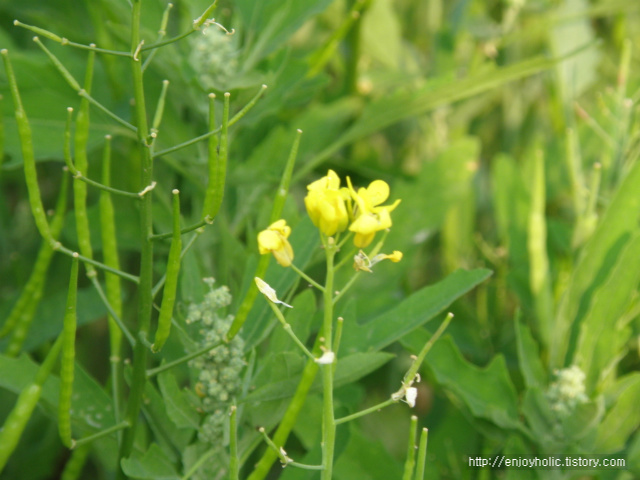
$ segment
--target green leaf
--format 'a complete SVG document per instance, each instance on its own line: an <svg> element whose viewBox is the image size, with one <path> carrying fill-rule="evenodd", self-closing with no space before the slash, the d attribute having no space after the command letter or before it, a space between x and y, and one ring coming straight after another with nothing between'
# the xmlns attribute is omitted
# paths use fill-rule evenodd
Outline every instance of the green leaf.
<svg viewBox="0 0 640 480"><path fill-rule="evenodd" d="M200 421L199 415L187 396L179 387L175 377L172 373L166 372L158 376L158 383L161 391L165 406L166 412L169 417L178 428L187 428L198 429Z"/></svg>
<svg viewBox="0 0 640 480"><path fill-rule="evenodd" d="M341 348L342 353L352 353L358 351L378 351L394 342L418 327L424 324L446 308L455 300L469 291L490 276L491 272L485 269L478 269L473 271L459 270L448 276L437 284L423 288L402 301L398 306L387 312L364 324L360 325L349 319L345 319Z"/></svg>
<svg viewBox="0 0 640 480"><path fill-rule="evenodd" d="M286 0L282 2L255 2L251 0L240 0L235 5L243 19L247 31L246 35L248 47L248 52L243 62L243 66L246 71L282 44L308 19L312 16L323 11L331 2L331 0L310 0L302 2L295 0Z"/></svg>
<svg viewBox="0 0 640 480"><path fill-rule="evenodd" d="M147 480L181 480L174 466L168 460L165 454L157 444L152 443L149 449L143 456L136 454L130 458L122 458L121 465L125 474L134 479Z"/></svg>
<svg viewBox="0 0 640 480"><path fill-rule="evenodd" d="M637 232L640 213L640 162L636 162L617 190L599 225L583 249L569 285L560 303L556 319L551 348L550 362L552 367L561 369L564 365L573 326L580 325L582 319L590 308L590 302L596 292L607 279L630 236Z"/></svg>
<svg viewBox="0 0 640 480"><path fill-rule="evenodd" d="M611 362L618 362L620 354L630 335L629 330L618 326L619 322L636 292L637 285L640 280L640 233L636 233L634 237L625 245L607 279L594 295L589 309L580 326L580 334L573 362L580 367L587 375L586 384L588 393L592 391L602 382L606 380L607 372L610 376L615 373L615 365Z"/></svg>
<svg viewBox="0 0 640 480"><path fill-rule="evenodd" d="M617 452L623 449L629 437L640 425L640 410L638 407L638 399L640 399L640 373L634 372L625 377L620 379L618 383L623 387L618 393L618 395L613 406L607 413L598 428L598 433L594 448L594 452L603 453Z"/></svg>
<svg viewBox="0 0 640 480"><path fill-rule="evenodd" d="M518 314L514 319L519 366L527 387L537 387L541 388L547 384L547 375L539 356L539 349L531 333L530 329L519 321Z"/></svg>
<svg viewBox="0 0 640 480"><path fill-rule="evenodd" d="M352 426L350 440L344 452L336 461L334 469L334 477L338 480L382 480L402 478L402 465L390 455L386 448L378 441L372 441L355 427Z"/></svg>
<svg viewBox="0 0 640 480"><path fill-rule="evenodd" d="M557 420L542 389L537 387L532 387L525 392L522 404L522 411L535 439L538 444L547 446L547 449L553 449L555 445L559 445L558 440L555 435L556 431Z"/></svg>
<svg viewBox="0 0 640 480"><path fill-rule="evenodd" d="M381 352L375 352L373 353L356 353L339 359L336 370L334 380L334 386L337 388L343 385L354 382L376 370L396 356L392 354ZM250 402L260 402L285 398L292 396L300 380L300 374L284 378L280 376L272 382L258 388L241 400L243 403ZM311 388L310 392L318 392L322 390L322 385L321 378L316 378L316 380Z"/></svg>
<svg viewBox="0 0 640 480"><path fill-rule="evenodd" d="M427 356L425 363L433 373L437 381L456 395L465 403L474 416L492 421L500 427L508 429L521 429L522 425L519 419L517 394L508 372L503 355L496 355L486 367L481 368L466 361L449 335L436 342ZM418 353L430 335L424 330L419 330L404 338L402 344L414 353Z"/></svg>

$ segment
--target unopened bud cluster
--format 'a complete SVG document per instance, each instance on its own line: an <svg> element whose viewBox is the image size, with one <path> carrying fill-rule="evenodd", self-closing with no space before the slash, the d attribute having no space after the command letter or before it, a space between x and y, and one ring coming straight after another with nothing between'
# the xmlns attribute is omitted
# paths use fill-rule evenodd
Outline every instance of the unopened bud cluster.
<svg viewBox="0 0 640 480"><path fill-rule="evenodd" d="M565 417L571 414L578 405L588 402L588 398L585 392L585 374L578 366L573 366L560 370L556 373L557 379L549 387L546 394L552 409L561 417Z"/></svg>

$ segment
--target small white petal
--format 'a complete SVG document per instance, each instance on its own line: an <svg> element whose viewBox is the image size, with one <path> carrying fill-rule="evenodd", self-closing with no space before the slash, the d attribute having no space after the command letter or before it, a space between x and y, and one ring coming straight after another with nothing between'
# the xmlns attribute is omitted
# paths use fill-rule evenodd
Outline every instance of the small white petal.
<svg viewBox="0 0 640 480"><path fill-rule="evenodd" d="M412 408L416 405L415 404L417 397L418 392L416 387L411 387L406 390L406 392L405 396L407 404Z"/></svg>
<svg viewBox="0 0 640 480"><path fill-rule="evenodd" d="M335 356L334 352L330 351L326 351L320 358L315 359L315 362L321 365L326 365L331 364L335 361Z"/></svg>
<svg viewBox="0 0 640 480"><path fill-rule="evenodd" d="M260 292L264 294L270 301L277 304L281 304L292 309L293 307L278 299L276 292L272 287L259 277L254 277L254 280Z"/></svg>

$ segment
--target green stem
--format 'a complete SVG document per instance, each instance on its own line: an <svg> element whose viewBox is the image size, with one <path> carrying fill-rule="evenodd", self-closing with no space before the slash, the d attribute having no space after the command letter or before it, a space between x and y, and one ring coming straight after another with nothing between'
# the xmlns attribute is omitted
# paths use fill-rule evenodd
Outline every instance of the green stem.
<svg viewBox="0 0 640 480"><path fill-rule="evenodd" d="M406 459L404 468L403 479L401 480L412 480L415 463L415 440L417 432L417 424L418 418L412 415L411 420L409 434Z"/></svg>
<svg viewBox="0 0 640 480"><path fill-rule="evenodd" d="M268 436L265 431L264 427L260 427L259 430L268 446L274 451L280 460L283 467L290 465L303 469L308 470L322 470L325 468L321 465L313 465L301 464L294 461L288 457L286 455Z"/></svg>
<svg viewBox="0 0 640 480"><path fill-rule="evenodd" d="M191 478L203 464L217 453L217 448L211 448L201 457L196 461L180 480L187 480Z"/></svg>
<svg viewBox="0 0 640 480"><path fill-rule="evenodd" d="M172 3L168 3L164 11L162 16L160 28L158 32L158 38L156 43L161 42L165 35L168 23L170 10L174 7ZM142 67L143 73L150 63L157 52L157 49L153 49L144 62Z"/></svg>
<svg viewBox="0 0 640 480"><path fill-rule="evenodd" d="M238 448L237 425L237 407L233 405L230 410L230 430L229 437L230 455L229 476L229 480L239 480L239 471Z"/></svg>
<svg viewBox="0 0 640 480"><path fill-rule="evenodd" d="M141 240L140 279L138 294L138 320L136 340L133 357L133 369L130 392L125 417L132 427L124 431L119 454L120 459L129 457L132 451L142 402L146 379L147 348L144 341L148 336L150 325L152 309L153 251L153 243L150 238L152 234L152 192L149 192L141 198L140 214ZM148 135L148 128L141 63L134 54L131 61L134 90L135 112L137 126L138 146L142 160L141 185L145 186L153 184L153 164L150 148L146 146L145 142ZM132 0L131 45L132 54L139 48L140 40L141 0ZM120 468L118 478L124 478L124 472Z"/></svg>
<svg viewBox="0 0 640 480"><path fill-rule="evenodd" d="M400 400L395 400L390 398L385 401L373 406L355 413L335 420L335 424L337 425L348 422L369 414L380 411L381 409L398 402Z"/></svg>
<svg viewBox="0 0 640 480"><path fill-rule="evenodd" d="M200 349L196 351L171 362L167 363L155 368L147 370L146 373L147 378L150 378L165 371L187 362L202 355L207 353L223 344L225 342L221 340Z"/></svg>
<svg viewBox="0 0 640 480"><path fill-rule="evenodd" d="M132 282L138 284L140 281L139 277L135 276L123 271L112 268L105 264L83 256L84 255L79 255L79 259L86 264L90 264L106 272L109 272L119 276ZM56 251L58 251L68 256L73 256L75 252L69 249L58 242L54 241L52 244L52 248Z"/></svg>
<svg viewBox="0 0 640 480"><path fill-rule="evenodd" d="M119 323L116 319L122 318L122 302L120 277L106 272L105 277L107 303L112 307L114 315L110 314L108 319L110 343L110 362L111 372L112 398L116 423L120 422L121 392L123 384L121 365L122 333ZM120 266L116 236L115 214L110 192L103 189L100 193L99 206L101 230L102 248L104 263L119 271ZM111 135L106 135L105 140L102 168L102 185L109 187L111 180Z"/></svg>
<svg viewBox="0 0 640 480"><path fill-rule="evenodd" d="M222 126L221 126L200 136L161 151L155 152L152 158L156 158L176 151L187 147L218 133L222 130ZM262 85L260 91L235 115L228 121L228 127L232 126L240 120L257 102L267 87L266 85Z"/></svg>
<svg viewBox="0 0 640 480"><path fill-rule="evenodd" d="M286 321L282 313L279 309L274 303L267 299L267 302L273 311L282 326L286 332L292 339L300 348L311 360L316 360L312 354L305 346L296 335L293 331L290 325Z"/></svg>
<svg viewBox="0 0 640 480"><path fill-rule="evenodd" d="M335 444L335 435L336 427L334 415L333 396L333 365L322 365L323 391L323 455L322 462L323 468L321 476L322 480L331 480L332 476L333 461ZM323 243L325 247L326 261L326 277L323 295L323 305L324 309L323 326L324 348L328 351L332 351L333 323L333 293L334 271L334 260L336 251L336 247L331 237L327 238L323 237Z"/></svg>
<svg viewBox="0 0 640 480"><path fill-rule="evenodd" d="M321 291L324 291L324 287L310 277L296 266L292 263L290 266L300 277L307 281L307 282Z"/></svg>
<svg viewBox="0 0 640 480"><path fill-rule="evenodd" d="M88 50L94 52L118 56L130 57L132 53L128 52L99 48L95 44L86 45L72 42L63 37L60 37L52 32L41 28L23 23L17 20L14 20L13 24L31 31L39 35L59 43L64 46L71 46L80 49Z"/></svg>
<svg viewBox="0 0 640 480"><path fill-rule="evenodd" d="M192 231L197 230L209 224L206 220L202 220L195 224L184 228L179 231L182 234L188 233ZM173 232L169 232L162 234L154 234L150 236L150 239L154 241L159 240L170 238L173 236Z"/></svg>
<svg viewBox="0 0 640 480"><path fill-rule="evenodd" d="M418 450L417 458L417 462L414 480L424 480L424 475L426 463L427 444L428 438L428 428L423 428L421 433Z"/></svg>
<svg viewBox="0 0 640 480"><path fill-rule="evenodd" d="M159 128L163 116L166 96L169 84L169 80L164 79L162 83L162 87L160 95L157 104L151 129L152 135L156 134Z"/></svg>
<svg viewBox="0 0 640 480"><path fill-rule="evenodd" d="M113 426L101 431L83 438L76 440L74 444L74 449L79 447L90 443L98 439L102 438L111 434L118 431L129 428L130 424L126 421L123 421Z"/></svg>

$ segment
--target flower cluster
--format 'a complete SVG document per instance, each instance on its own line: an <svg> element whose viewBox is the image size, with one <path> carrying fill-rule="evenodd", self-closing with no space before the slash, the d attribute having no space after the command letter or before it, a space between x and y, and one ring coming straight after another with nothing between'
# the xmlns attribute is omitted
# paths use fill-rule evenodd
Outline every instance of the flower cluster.
<svg viewBox="0 0 640 480"><path fill-rule="evenodd" d="M196 358L189 363L198 373L198 381L195 387L196 393L201 399L201 407L206 415L199 433L201 440L215 444L220 441L224 430L224 425L228 421L226 404L238 393L241 386L240 379L240 373L244 366L243 353L244 341L236 335L232 341L211 350L206 354ZM228 306L232 298L227 287L213 288L214 279L205 279L210 289L201 304L190 304L186 322L190 324L196 323L201 326L200 331L199 346L204 347L221 341L228 330L233 320L233 315L220 315L220 310Z"/></svg>
<svg viewBox="0 0 640 480"><path fill-rule="evenodd" d="M347 176L347 187L341 187L340 177L332 170L328 170L327 175L313 182L307 186L308 193L304 200L307 211L313 223L325 237L335 237L348 230L353 236L353 244L359 248L365 248L371 244L377 232L389 229L392 225L391 212L399 205L400 199L388 205L383 205L389 197L390 192L389 185L382 180L375 180L365 188L355 189ZM279 220L257 235L260 254L272 253L280 265L287 267L291 265L293 258L293 250L288 240L291 229L286 224L285 220ZM397 251L390 255L378 255L373 263L387 258L393 261L399 261L403 255ZM364 266L356 269L367 270L371 265L364 262Z"/></svg>
<svg viewBox="0 0 640 480"><path fill-rule="evenodd" d="M552 410L558 413L561 417L565 417L571 414L578 405L588 402L588 398L586 394L585 382L586 376L584 372L578 367L574 365L556 372L557 379L549 387L546 393L546 396L550 403Z"/></svg>

